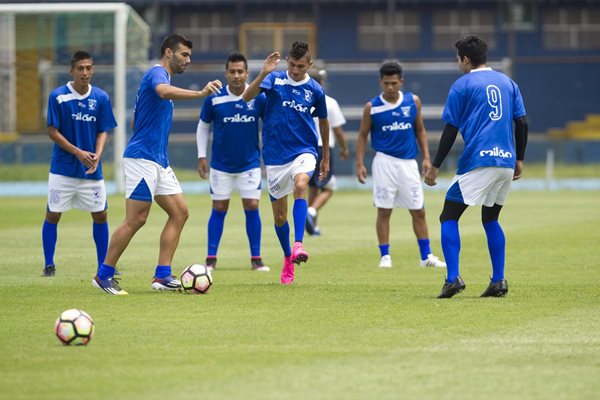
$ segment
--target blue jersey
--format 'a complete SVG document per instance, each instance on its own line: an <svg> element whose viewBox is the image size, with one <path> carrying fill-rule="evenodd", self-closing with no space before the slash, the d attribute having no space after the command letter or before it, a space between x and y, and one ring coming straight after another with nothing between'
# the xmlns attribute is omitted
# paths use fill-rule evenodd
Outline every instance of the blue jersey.
<svg viewBox="0 0 600 400"><path fill-rule="evenodd" d="M229 91L229 85L217 95L210 95L205 101L201 111L200 118L205 123L213 123L213 138L211 150L211 168L228 173L238 173L260 167L260 153L258 132L259 128L259 120L263 115L266 96L261 94L247 103L243 101L241 96L236 96Z"/></svg>
<svg viewBox="0 0 600 400"><path fill-rule="evenodd" d="M314 80L308 76L298 83L289 77L286 71L273 71L261 82L260 87L266 95L266 102L263 123L263 158L266 165L282 165L292 161L299 155L305 153L310 153L317 157L318 135L313 117L327 118L327 111L325 94L321 86Z"/></svg>
<svg viewBox="0 0 600 400"><path fill-rule="evenodd" d="M518 85L505 75L488 68L480 68L464 75L455 82L451 87L442 117L444 121L459 128L465 143L463 152L459 160L457 174L463 174L478 167L498 167L515 168L516 156L513 129L513 119L527 115Z"/></svg>
<svg viewBox="0 0 600 400"><path fill-rule="evenodd" d="M414 126L417 115L417 108L412 93L408 92L407 93L399 92L400 96L397 102L393 104L385 100L381 95L371 100L371 144L374 150L401 159L416 159L418 151Z"/></svg>
<svg viewBox="0 0 600 400"><path fill-rule="evenodd" d="M95 153L98 133L107 132L117 126L108 94L99 88L90 85L87 93L83 95L79 94L69 83L54 90L49 97L47 116L47 126L53 126L72 144L82 150ZM98 180L103 179L101 161L93 174L84 174L89 168L79 161L76 156L62 149L55 142L50 167L50 173L76 178Z"/></svg>
<svg viewBox="0 0 600 400"><path fill-rule="evenodd" d="M134 132L124 152L124 157L146 159L157 163L164 168L169 167L168 152L168 141L172 121L173 107L172 100L161 99L156 92L156 87L161 84L170 85L170 77L166 69L160 65L155 65L147 71L143 77L137 94L134 115Z"/></svg>

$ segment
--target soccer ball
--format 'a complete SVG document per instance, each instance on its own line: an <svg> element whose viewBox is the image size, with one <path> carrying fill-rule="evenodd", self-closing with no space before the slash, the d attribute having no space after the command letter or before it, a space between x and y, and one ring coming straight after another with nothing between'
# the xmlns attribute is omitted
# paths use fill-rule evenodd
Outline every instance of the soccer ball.
<svg viewBox="0 0 600 400"><path fill-rule="evenodd" d="M181 283L186 293L203 294L207 293L213 282L211 271L203 265L197 264L192 264L185 268L181 275Z"/></svg>
<svg viewBox="0 0 600 400"><path fill-rule="evenodd" d="M55 332L60 342L64 345L87 345L93 337L94 331L94 323L90 315L83 311L78 309L69 309L60 314L55 323Z"/></svg>

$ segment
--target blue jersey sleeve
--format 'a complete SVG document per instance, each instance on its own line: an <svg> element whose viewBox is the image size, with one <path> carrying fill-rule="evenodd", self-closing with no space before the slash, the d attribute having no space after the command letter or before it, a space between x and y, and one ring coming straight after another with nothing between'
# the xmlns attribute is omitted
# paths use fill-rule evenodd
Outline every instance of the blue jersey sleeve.
<svg viewBox="0 0 600 400"><path fill-rule="evenodd" d="M259 86L260 89L264 92L271 90L273 87L275 78L275 74L272 72L265 77Z"/></svg>
<svg viewBox="0 0 600 400"><path fill-rule="evenodd" d="M513 110L513 119L515 119L526 115L524 104L520 90L517 84L513 82L514 87Z"/></svg>
<svg viewBox="0 0 600 400"><path fill-rule="evenodd" d="M101 120L98 126L98 132L107 132L116 127L117 125L113 112L112 107L110 100L108 96L104 96L102 101L100 105L100 114Z"/></svg>
<svg viewBox="0 0 600 400"><path fill-rule="evenodd" d="M315 109L312 114L313 117L317 117L323 119L327 118L328 116L327 112L326 99L324 92L321 92L321 97L317 98L314 105Z"/></svg>
<svg viewBox="0 0 600 400"><path fill-rule="evenodd" d="M47 114L47 127L53 126L57 129L60 129L60 114L58 100L56 99L56 95L53 91L49 97Z"/></svg>
<svg viewBox="0 0 600 400"><path fill-rule="evenodd" d="M266 95L263 93L262 93L256 97L256 102L259 112L260 117L261 119L264 118L265 107L266 103Z"/></svg>
<svg viewBox="0 0 600 400"><path fill-rule="evenodd" d="M150 78L151 78L151 86L154 91L156 91L156 87L161 84L165 84L170 85L170 81L169 79L168 72L163 68L154 68L152 71Z"/></svg>
<svg viewBox="0 0 600 400"><path fill-rule="evenodd" d="M442 116L442 119L446 122L456 127L460 127L460 122L462 118L462 111L464 108L462 102L462 98L457 90L453 86L450 90L445 106Z"/></svg>
<svg viewBox="0 0 600 400"><path fill-rule="evenodd" d="M206 123L210 123L213 121L214 111L212 100L212 99L216 96L212 95L208 97L207 97L202 107L200 115L200 120L201 120Z"/></svg>

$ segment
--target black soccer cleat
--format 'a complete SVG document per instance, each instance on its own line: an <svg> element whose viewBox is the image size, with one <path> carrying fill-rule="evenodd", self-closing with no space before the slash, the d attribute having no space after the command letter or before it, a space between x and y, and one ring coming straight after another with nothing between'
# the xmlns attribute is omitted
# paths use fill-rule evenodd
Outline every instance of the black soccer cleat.
<svg viewBox="0 0 600 400"><path fill-rule="evenodd" d="M216 257L206 257L205 262L205 267L210 270L212 271L216 269L217 259Z"/></svg>
<svg viewBox="0 0 600 400"><path fill-rule="evenodd" d="M44 267L42 275L44 277L50 277L55 276L55 272L56 270L55 265L51 264Z"/></svg>
<svg viewBox="0 0 600 400"><path fill-rule="evenodd" d="M482 293L480 297L502 297L506 295L508 291L508 287L506 279L502 279L496 283L490 282L490 283L486 290Z"/></svg>
<svg viewBox="0 0 600 400"><path fill-rule="evenodd" d="M436 298L450 298L459 293L463 291L466 287L465 283L459 275L454 282L445 282L442 288L441 293Z"/></svg>

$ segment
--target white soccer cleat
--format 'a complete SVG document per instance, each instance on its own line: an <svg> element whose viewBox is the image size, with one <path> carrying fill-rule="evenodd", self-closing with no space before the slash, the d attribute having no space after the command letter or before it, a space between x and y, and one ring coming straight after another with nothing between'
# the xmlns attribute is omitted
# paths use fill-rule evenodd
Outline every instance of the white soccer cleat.
<svg viewBox="0 0 600 400"><path fill-rule="evenodd" d="M386 255L381 257L378 267L381 268L391 268L392 266L392 259L390 255Z"/></svg>
<svg viewBox="0 0 600 400"><path fill-rule="evenodd" d="M434 254L429 254L425 260L421 260L420 262L420 266L423 267L429 267L446 268L446 263L442 261L436 256L432 255Z"/></svg>

